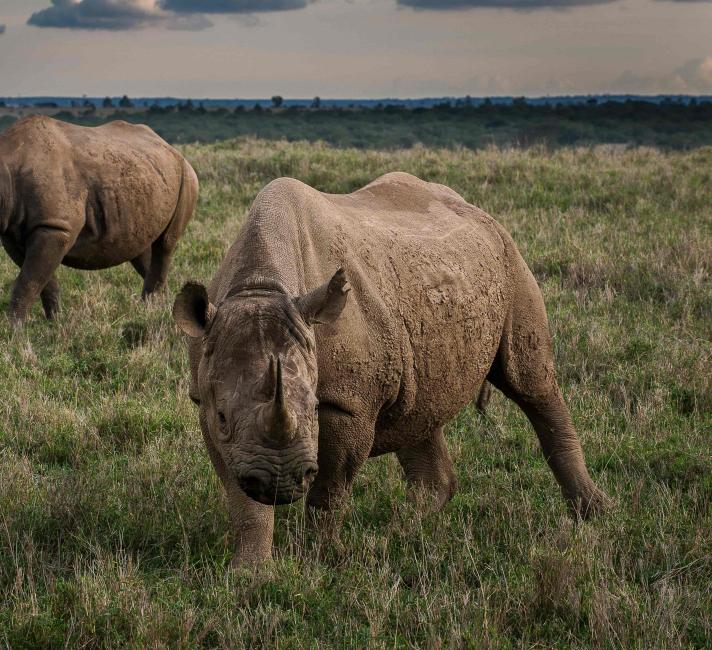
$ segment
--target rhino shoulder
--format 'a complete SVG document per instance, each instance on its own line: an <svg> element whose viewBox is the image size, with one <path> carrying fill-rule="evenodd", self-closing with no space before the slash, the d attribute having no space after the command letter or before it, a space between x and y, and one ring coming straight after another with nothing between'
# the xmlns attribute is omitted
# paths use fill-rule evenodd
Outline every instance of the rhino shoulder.
<svg viewBox="0 0 712 650"><path fill-rule="evenodd" d="M65 139L61 131L61 125L62 123L50 117L42 115L33 115L19 119L7 129L2 135L4 139L9 140L22 145L21 149L25 150L27 146L37 142L44 143L56 141Z"/></svg>
<svg viewBox="0 0 712 650"><path fill-rule="evenodd" d="M154 130L147 125L139 123L133 123L123 120L114 120L98 127L100 129L107 131L117 131L129 134L143 134L152 136L157 138L159 137Z"/></svg>
<svg viewBox="0 0 712 650"><path fill-rule="evenodd" d="M427 181L407 172L396 171L387 173L379 177L364 187L363 189L373 188L380 185L396 185L412 187L426 192L442 200L454 200L466 203L465 199L453 189L441 184Z"/></svg>
<svg viewBox="0 0 712 650"><path fill-rule="evenodd" d="M322 193L306 184L296 179L288 177L282 177L272 181L261 190L254 200L251 207L251 213L256 214L282 209L286 209L291 212L305 205L312 205L314 201L323 198Z"/></svg>

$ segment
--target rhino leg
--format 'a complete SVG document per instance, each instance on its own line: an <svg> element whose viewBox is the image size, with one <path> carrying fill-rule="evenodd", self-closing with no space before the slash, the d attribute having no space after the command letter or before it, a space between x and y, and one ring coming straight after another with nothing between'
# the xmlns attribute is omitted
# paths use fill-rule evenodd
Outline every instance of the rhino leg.
<svg viewBox="0 0 712 650"><path fill-rule="evenodd" d="M150 268L151 260L151 246L140 255L130 261L133 267L141 277L144 280Z"/></svg>
<svg viewBox="0 0 712 650"><path fill-rule="evenodd" d="M274 522L274 507L262 504L249 498L240 488L235 478L230 475L219 453L211 440L206 422L201 414L200 422L206 447L214 467L226 491L227 502L234 548L232 566L258 564L271 559Z"/></svg>
<svg viewBox="0 0 712 650"><path fill-rule="evenodd" d="M54 273L53 273L40 295L47 320L53 320L60 311L60 291L59 284Z"/></svg>
<svg viewBox="0 0 712 650"><path fill-rule="evenodd" d="M479 412L483 414L486 413L487 408L491 399L492 391L492 385L486 379L482 385L476 403L476 407Z"/></svg>
<svg viewBox="0 0 712 650"><path fill-rule="evenodd" d="M524 411L536 431L544 455L560 486L564 497L575 516L585 518L603 509L608 501L606 495L598 489L589 476L580 442L567 407L564 401L555 376L550 336L544 303L537 285L527 268L518 284L518 294L505 324L497 356L488 376L489 380Z"/></svg>
<svg viewBox="0 0 712 650"><path fill-rule="evenodd" d="M152 245L150 255L150 265L146 274L142 296L145 299L153 293L160 290L165 286L170 265L174 251L195 209L198 193L198 181L192 168L184 162L183 180L177 205L173 216L167 228Z"/></svg>
<svg viewBox="0 0 712 650"><path fill-rule="evenodd" d="M46 317L49 320L53 320L60 310L60 291L59 284L54 273L51 277L40 294ZM18 267L22 268L25 256L24 250L13 243L9 238L3 237L2 242L7 253Z"/></svg>
<svg viewBox="0 0 712 650"><path fill-rule="evenodd" d="M13 287L9 308L10 320L17 325L25 321L33 304L41 293L47 317L52 318L59 309L59 286L54 276L54 272L73 243L73 238L68 231L52 228L38 228L31 234L22 257L20 273Z"/></svg>
<svg viewBox="0 0 712 650"><path fill-rule="evenodd" d="M349 496L354 479L363 464L368 458L372 447L375 434L375 423L366 418L353 415L332 408L322 407L319 417L319 438L318 461L319 470L316 478L308 493L306 502L309 509L328 510L339 508Z"/></svg>
<svg viewBox="0 0 712 650"><path fill-rule="evenodd" d="M433 436L421 442L415 446L400 450L396 453L410 488L410 498L417 500L423 491L432 498L432 506L437 510L441 509L453 496L457 488L457 481L452 460L448 451L442 427L437 429Z"/></svg>
<svg viewBox="0 0 712 650"><path fill-rule="evenodd" d="M141 298L146 299L152 294L163 289L166 283L168 272L174 249L163 235L152 245L150 259L150 264L144 278L144 284Z"/></svg>

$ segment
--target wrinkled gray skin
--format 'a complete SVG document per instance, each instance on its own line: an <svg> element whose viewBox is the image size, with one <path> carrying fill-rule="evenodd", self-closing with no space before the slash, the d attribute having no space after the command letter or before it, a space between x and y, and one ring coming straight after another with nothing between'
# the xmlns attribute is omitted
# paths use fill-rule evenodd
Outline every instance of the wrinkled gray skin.
<svg viewBox="0 0 712 650"><path fill-rule="evenodd" d="M164 286L173 251L194 210L198 192L197 176L183 157L146 126L115 122L94 128L75 126L39 115L18 121L0 135L0 235L4 248L21 270L13 288L8 313L14 325L23 322L39 295L49 320L59 311L59 287L54 272L61 263L78 269L101 269L130 261L144 279L143 298Z"/></svg>
<svg viewBox="0 0 712 650"><path fill-rule="evenodd" d="M496 221L444 186L427 183L407 174L393 172L350 195L326 195L292 179L276 179L258 195L243 228L208 288L189 282L175 300L174 318L189 338L192 399L199 405L200 421L208 452L226 490L235 540L235 563L262 561L271 555L274 506L306 496L309 510L336 508L349 494L354 477L368 457L394 451L413 490L430 492L430 502L442 507L451 497L458 485L443 434L445 424L475 397L486 378L524 410L538 433L543 452L574 514L584 517L602 508L607 499L590 480L579 441L555 379L545 307L537 285L509 235Z"/></svg>

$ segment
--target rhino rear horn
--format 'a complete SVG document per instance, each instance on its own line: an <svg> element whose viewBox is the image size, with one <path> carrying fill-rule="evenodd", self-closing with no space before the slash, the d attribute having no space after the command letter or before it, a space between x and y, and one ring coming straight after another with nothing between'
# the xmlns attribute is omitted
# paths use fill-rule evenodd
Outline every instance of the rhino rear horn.
<svg viewBox="0 0 712 650"><path fill-rule="evenodd" d="M172 311L174 320L183 332L192 337L199 337L204 335L207 327L217 311L216 307L209 301L207 290L202 284L188 281L176 297Z"/></svg>
<svg viewBox="0 0 712 650"><path fill-rule="evenodd" d="M310 324L318 324L331 323L339 317L346 305L348 294L351 288L343 268L339 268L330 281L296 300L296 306L305 321Z"/></svg>

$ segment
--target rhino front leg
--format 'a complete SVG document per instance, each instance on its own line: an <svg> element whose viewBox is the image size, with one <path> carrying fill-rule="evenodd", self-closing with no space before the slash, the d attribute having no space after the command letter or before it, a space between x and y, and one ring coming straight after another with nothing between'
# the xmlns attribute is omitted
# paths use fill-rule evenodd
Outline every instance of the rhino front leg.
<svg viewBox="0 0 712 650"><path fill-rule="evenodd" d="M55 275L53 273L50 279L45 286L41 293L41 297L46 316L48 320L53 320L60 309L60 287ZM10 238L2 237L2 243L7 253L18 267L22 268L25 257L24 249L15 244Z"/></svg>
<svg viewBox="0 0 712 650"><path fill-rule="evenodd" d="M319 471L306 499L307 520L321 542L325 544L324 548L334 548L339 554L343 548L340 537L344 514L342 507L350 496L354 479L363 464L369 456L374 440L375 423L366 418L360 418L328 406L322 406L319 417L319 442L318 459Z"/></svg>
<svg viewBox="0 0 712 650"><path fill-rule="evenodd" d="M270 559L272 554L274 519L274 507L258 503L247 496L240 488L237 482L233 479L229 479L223 482L226 490L228 508L231 524L234 547L234 551L231 563L233 567L244 565L257 565Z"/></svg>
<svg viewBox="0 0 712 650"><path fill-rule="evenodd" d="M26 246L20 273L13 287L9 308L10 321L14 324L20 324L25 321L33 304L49 283L45 313L50 317L47 310L48 304L52 309L52 317L58 307L58 285L54 276L54 272L61 263L65 255L72 245L74 239L68 231L55 228L38 228L32 232Z"/></svg>
<svg viewBox="0 0 712 650"><path fill-rule="evenodd" d="M237 481L230 475L219 453L210 438L207 426L201 415L201 427L208 452L214 467L226 491L227 503L234 549L231 565L234 567L244 565L256 565L271 559L274 522L274 507L258 503L250 498L241 490Z"/></svg>
<svg viewBox="0 0 712 650"><path fill-rule="evenodd" d="M307 505L309 509L330 510L339 508L350 495L354 478L369 456L373 443L375 432L374 424L366 418L358 417L329 406L322 406L319 418L318 474L307 496Z"/></svg>
<svg viewBox="0 0 712 650"><path fill-rule="evenodd" d="M409 487L409 497L417 502L424 492L431 501L430 505L437 510L441 509L453 496L457 488L457 480L452 460L448 451L442 426L429 438L420 442L416 445L396 452L398 459L404 471Z"/></svg>

